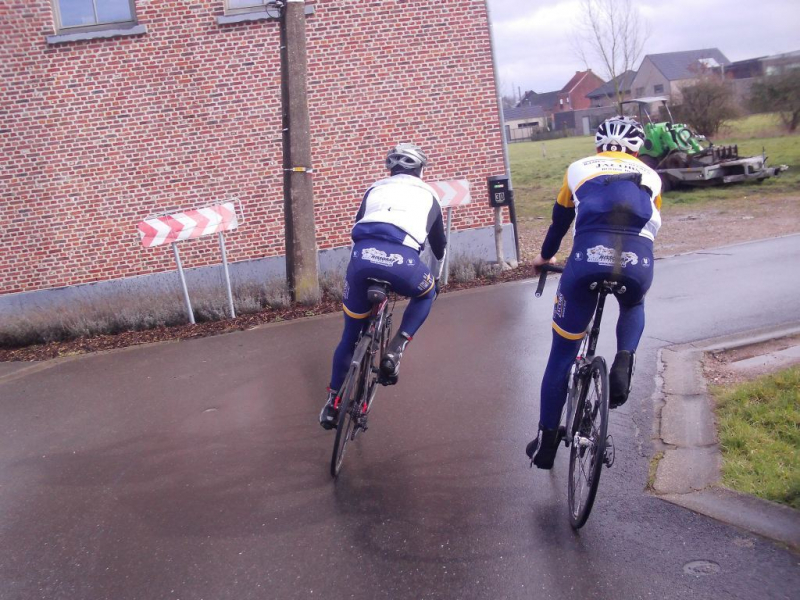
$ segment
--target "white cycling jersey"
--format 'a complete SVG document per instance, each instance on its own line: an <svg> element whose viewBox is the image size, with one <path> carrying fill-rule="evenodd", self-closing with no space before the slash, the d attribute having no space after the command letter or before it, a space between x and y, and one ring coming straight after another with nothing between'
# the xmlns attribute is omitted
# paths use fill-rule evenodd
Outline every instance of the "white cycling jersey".
<svg viewBox="0 0 800 600"><path fill-rule="evenodd" d="M422 249L434 225L441 229L442 212L439 198L433 188L417 177L411 175L399 174L378 181L367 190L357 217L356 227L361 231L369 231L368 224L389 224L401 230L405 235L399 242L418 251Z"/></svg>

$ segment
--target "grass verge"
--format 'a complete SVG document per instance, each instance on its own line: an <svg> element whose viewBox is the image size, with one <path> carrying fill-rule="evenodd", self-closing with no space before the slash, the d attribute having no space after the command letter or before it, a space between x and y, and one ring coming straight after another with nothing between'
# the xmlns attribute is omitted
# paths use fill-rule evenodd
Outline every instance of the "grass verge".
<svg viewBox="0 0 800 600"><path fill-rule="evenodd" d="M718 387L711 389L715 398L719 440L723 458L722 476L723 484L735 490L750 494L800 510L800 365L749 382L728 387Z"/></svg>

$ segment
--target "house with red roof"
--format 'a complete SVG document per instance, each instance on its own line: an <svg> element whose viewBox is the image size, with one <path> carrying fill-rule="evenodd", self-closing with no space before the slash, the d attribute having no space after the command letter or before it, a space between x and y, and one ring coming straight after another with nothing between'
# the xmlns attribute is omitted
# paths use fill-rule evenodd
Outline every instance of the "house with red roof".
<svg viewBox="0 0 800 600"><path fill-rule="evenodd" d="M577 71L575 74L557 95L557 102L555 108L556 113L560 112L585 109L591 107L591 101L587 98L587 94L601 86L606 82L589 69L585 71Z"/></svg>

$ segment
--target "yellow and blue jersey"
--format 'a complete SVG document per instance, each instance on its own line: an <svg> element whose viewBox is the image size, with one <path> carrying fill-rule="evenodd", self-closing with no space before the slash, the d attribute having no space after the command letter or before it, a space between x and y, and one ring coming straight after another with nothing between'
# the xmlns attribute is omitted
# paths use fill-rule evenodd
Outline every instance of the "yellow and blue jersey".
<svg viewBox="0 0 800 600"><path fill-rule="evenodd" d="M574 220L576 237L582 233L596 232L620 233L640 236L653 241L661 224L660 210L661 204L661 180L657 173L635 157L626 153L608 151L573 162L568 168L553 209L553 221L542 248L542 254L546 259L556 254L561 240Z"/></svg>

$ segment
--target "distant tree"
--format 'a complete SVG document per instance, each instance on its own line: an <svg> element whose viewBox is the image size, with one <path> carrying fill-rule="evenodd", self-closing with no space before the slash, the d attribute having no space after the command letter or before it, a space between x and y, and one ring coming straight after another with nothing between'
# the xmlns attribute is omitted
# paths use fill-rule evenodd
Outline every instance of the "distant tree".
<svg viewBox="0 0 800 600"><path fill-rule="evenodd" d="M673 111L678 119L685 122L698 133L708 136L714 136L725 123L739 115L739 110L736 104L732 90L721 77L711 72L701 76L692 84L681 88L682 101Z"/></svg>
<svg viewBox="0 0 800 600"><path fill-rule="evenodd" d="M504 94L500 96L503 108L510 108L516 106L517 101L515 97Z"/></svg>
<svg viewBox="0 0 800 600"><path fill-rule="evenodd" d="M630 0L581 0L581 15L574 34L574 45L580 57L588 67L599 62L601 66L599 73L614 82L614 95L621 114L624 90L620 90L618 77L629 70L633 70L642 54L645 43L650 33L649 26L641 17L637 6Z"/></svg>
<svg viewBox="0 0 800 600"><path fill-rule="evenodd" d="M752 109L758 112L777 112L785 128L790 132L795 132L800 124L800 69L793 69L774 75L768 76L752 85L750 103Z"/></svg>

